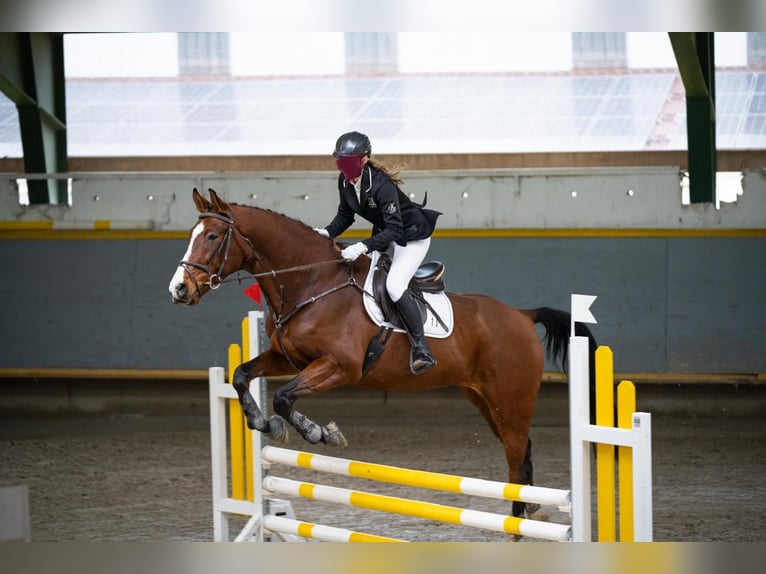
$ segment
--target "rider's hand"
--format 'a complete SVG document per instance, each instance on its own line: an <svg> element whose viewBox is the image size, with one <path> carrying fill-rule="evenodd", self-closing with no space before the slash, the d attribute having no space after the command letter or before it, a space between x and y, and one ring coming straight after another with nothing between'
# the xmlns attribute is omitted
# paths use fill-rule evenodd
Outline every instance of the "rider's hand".
<svg viewBox="0 0 766 574"><path fill-rule="evenodd" d="M345 248L341 251L341 256L347 260L354 261L363 254L367 253L368 249L366 245L362 242L358 242L349 246Z"/></svg>
<svg viewBox="0 0 766 574"><path fill-rule="evenodd" d="M324 228L314 228L314 231L324 237L329 239L329 232Z"/></svg>

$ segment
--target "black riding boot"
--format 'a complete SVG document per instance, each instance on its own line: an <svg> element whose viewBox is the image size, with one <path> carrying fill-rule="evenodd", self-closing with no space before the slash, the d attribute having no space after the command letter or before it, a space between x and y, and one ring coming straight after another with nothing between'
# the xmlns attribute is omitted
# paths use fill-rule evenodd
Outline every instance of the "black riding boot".
<svg viewBox="0 0 766 574"><path fill-rule="evenodd" d="M410 368L413 374L417 375L436 365L436 360L432 357L425 338L423 324L417 302L408 288L396 303L396 307L405 326L411 337L412 343L412 348L410 354Z"/></svg>

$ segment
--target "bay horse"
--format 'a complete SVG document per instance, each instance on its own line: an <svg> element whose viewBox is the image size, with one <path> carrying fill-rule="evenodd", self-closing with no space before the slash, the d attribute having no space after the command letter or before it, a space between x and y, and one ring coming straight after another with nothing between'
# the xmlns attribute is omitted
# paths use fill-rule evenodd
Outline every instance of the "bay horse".
<svg viewBox="0 0 766 574"><path fill-rule="evenodd" d="M545 307L520 311L485 295L447 293L453 307L454 328L450 337L429 341L438 365L417 377L409 369L410 342L404 333L393 334L379 359L363 374L366 346L379 329L364 311L362 286L371 262L367 256L353 262L342 260L336 243L323 237L301 221L267 209L226 202L211 189L207 200L194 188L193 201L200 215L190 232L188 248L168 286L174 304L196 305L207 292L221 285L226 278L243 271L257 279L270 310L265 325L271 348L236 368L232 381L249 426L280 442L286 440L286 420L308 443L343 447L347 442L334 422L320 426L294 407L298 399L347 385L387 391L416 391L456 385L476 408L504 447L510 483L532 484L531 442L528 435L543 374L545 350L551 359L565 365L570 322L570 313ZM273 393L273 416L267 418L251 396L248 386L253 377L294 376ZM538 505L513 501L513 516L530 516L539 510ZM577 323L578 334L590 337L592 351L596 344L587 326ZM542 324L546 332L542 342L534 323Z"/></svg>

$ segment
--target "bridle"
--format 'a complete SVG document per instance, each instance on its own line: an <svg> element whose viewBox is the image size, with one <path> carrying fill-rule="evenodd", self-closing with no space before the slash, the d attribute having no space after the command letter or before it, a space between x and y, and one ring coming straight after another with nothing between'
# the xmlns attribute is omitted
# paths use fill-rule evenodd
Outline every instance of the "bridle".
<svg viewBox="0 0 766 574"><path fill-rule="evenodd" d="M233 217L211 212L199 214L199 220L210 217L224 222L228 226L223 238L207 265L187 260L180 260L179 264L189 276L194 283L196 292L200 292L200 286L207 286L212 290L218 289L224 282L235 281L240 283L245 279L251 278L256 280L262 277L276 277L281 274L292 273L330 264L349 263L342 259L336 259L301 265L293 267L242 276L238 273L236 277L225 279L221 277L228 258L232 237L235 233L248 244L253 253L257 253L251 240L240 232L236 227ZM200 284L186 266L195 268L202 271L208 275L208 280ZM210 266L219 256L223 251L223 257L220 265L215 273L211 273Z"/></svg>
<svg viewBox="0 0 766 574"><path fill-rule="evenodd" d="M201 284L209 286L212 291L220 287L222 281L221 275L228 259L232 238L235 233L249 245L255 255L255 249L252 241L241 233L234 224L234 219L218 213L201 213L198 219L210 218L214 218L224 222L228 226L223 238L219 244L215 252L207 265L192 261L184 260L179 261L179 264L189 276L195 284L195 293L199 293L201 285L197 281L193 274L190 272L187 266L195 268L202 271L208 275L208 280ZM219 267L217 271L212 274L210 268L214 261L220 256L223 251L223 256Z"/></svg>

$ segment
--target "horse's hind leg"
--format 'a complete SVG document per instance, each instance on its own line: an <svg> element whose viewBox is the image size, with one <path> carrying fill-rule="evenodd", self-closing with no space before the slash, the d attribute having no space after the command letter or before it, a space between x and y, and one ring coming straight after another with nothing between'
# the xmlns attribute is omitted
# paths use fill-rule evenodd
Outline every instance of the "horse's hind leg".
<svg viewBox="0 0 766 574"><path fill-rule="evenodd" d="M531 439L527 439L527 447L523 463L522 464L519 483L523 484L534 485L533 475L532 454L532 448ZM541 512L539 503L522 503L521 507L517 509L519 513L518 516L526 514L527 518L532 518L536 520L548 520L547 515Z"/></svg>
<svg viewBox="0 0 766 574"><path fill-rule="evenodd" d="M510 397L499 397L495 401L488 399L472 388L464 387L462 390L467 399L474 404L483 416L489 427L503 445L508 468L508 482L518 484L533 485L533 470L531 454L531 441L528 434L534 403L534 398L531 404L517 397ZM511 514L516 517L523 517L539 510L539 505L520 501L512 501Z"/></svg>

